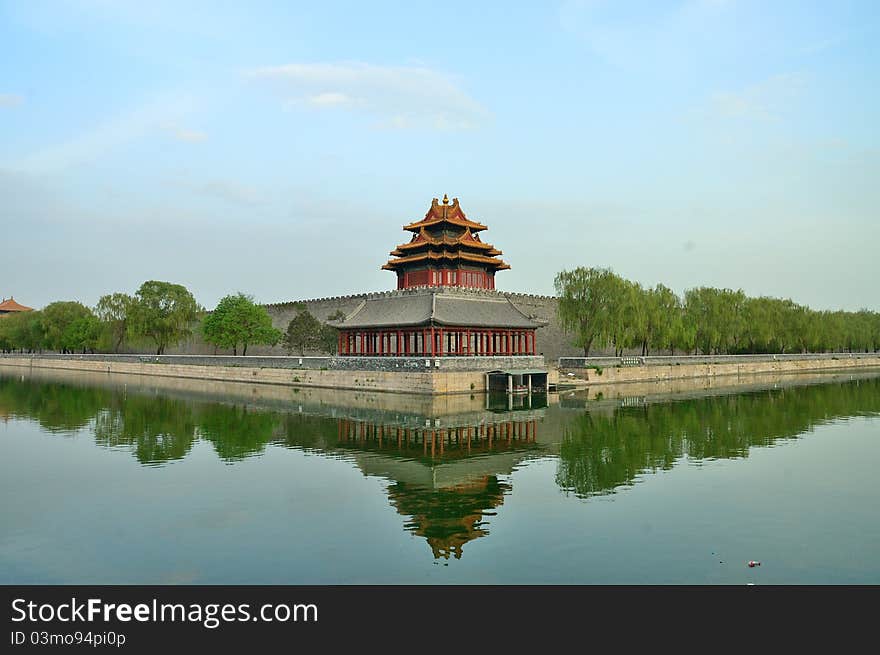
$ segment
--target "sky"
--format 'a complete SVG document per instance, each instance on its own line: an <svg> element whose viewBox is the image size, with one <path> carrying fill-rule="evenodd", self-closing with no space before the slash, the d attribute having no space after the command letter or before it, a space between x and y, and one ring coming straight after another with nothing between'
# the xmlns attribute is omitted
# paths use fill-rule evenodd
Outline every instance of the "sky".
<svg viewBox="0 0 880 655"><path fill-rule="evenodd" d="M0 294L37 309L55 300L77 300L92 306L107 292L133 293L145 279L182 283L210 310L222 296L239 291L273 302L393 289L395 274L379 269L395 246L409 239L400 227L425 215L433 197L457 197L469 217L490 226L483 235L513 267L496 276L499 290L552 295L555 273L578 266L602 266L649 287L661 282L678 292L703 285L793 299L817 309L880 309L880 3L740 0L504 2L222 2L78 0L0 0Z"/></svg>

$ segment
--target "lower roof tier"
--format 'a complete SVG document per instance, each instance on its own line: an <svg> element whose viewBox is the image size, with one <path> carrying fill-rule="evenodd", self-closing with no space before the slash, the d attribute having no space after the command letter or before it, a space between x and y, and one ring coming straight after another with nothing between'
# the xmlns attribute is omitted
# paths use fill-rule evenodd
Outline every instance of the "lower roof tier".
<svg viewBox="0 0 880 655"><path fill-rule="evenodd" d="M418 291L365 299L346 319L328 322L341 330L387 327L405 327L438 325L483 328L507 328L530 329L541 327L544 323L524 314L504 296L491 296L455 292L446 288L425 288Z"/></svg>
<svg viewBox="0 0 880 655"><path fill-rule="evenodd" d="M424 252L391 260L381 267L385 270L395 270L405 265L418 264L438 264L448 262L459 262L477 264L495 270L504 270L510 268L509 264L499 259L471 253L461 252L442 251L440 252Z"/></svg>

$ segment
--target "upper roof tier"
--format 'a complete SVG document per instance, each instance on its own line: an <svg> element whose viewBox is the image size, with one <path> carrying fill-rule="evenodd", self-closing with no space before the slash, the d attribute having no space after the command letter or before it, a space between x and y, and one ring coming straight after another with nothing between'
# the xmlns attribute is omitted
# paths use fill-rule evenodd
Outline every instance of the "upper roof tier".
<svg viewBox="0 0 880 655"><path fill-rule="evenodd" d="M472 234L489 228L485 225L469 220L461 209L457 198L453 198L451 205L448 198L445 194L442 203L435 197L423 220L403 226L404 230L419 232L423 227L433 226L444 223L449 223L458 226L468 228Z"/></svg>
<svg viewBox="0 0 880 655"><path fill-rule="evenodd" d="M466 246L482 252L487 255L501 255L502 251L496 249L490 244L482 242L479 237L472 234L467 227L459 236L451 236L447 234L432 235L423 227L418 234L414 235L409 243L399 245L390 255L402 256L405 251L415 251L427 248L431 246L439 247L444 246Z"/></svg>

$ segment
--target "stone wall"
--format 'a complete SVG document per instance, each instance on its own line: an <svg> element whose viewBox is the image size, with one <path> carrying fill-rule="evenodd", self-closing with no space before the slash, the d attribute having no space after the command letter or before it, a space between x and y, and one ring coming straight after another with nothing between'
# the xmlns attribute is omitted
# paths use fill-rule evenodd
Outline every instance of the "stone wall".
<svg viewBox="0 0 880 655"><path fill-rule="evenodd" d="M285 385L289 386L421 394L473 393L485 390L485 373L478 371L425 371L409 372L330 370L308 370L272 367L210 365L189 363L159 363L147 361L135 361L104 358L7 356L0 357L0 366L12 368L72 370L111 374L115 373L218 381Z"/></svg>
<svg viewBox="0 0 880 655"><path fill-rule="evenodd" d="M563 333L556 316L556 297L491 291L471 290L471 292L489 295L505 295L525 314L547 322L546 326L539 328L536 333L536 353L543 354L547 363L554 363L560 356L575 356L583 354L580 350L570 345L570 339ZM297 313L295 307L298 303L304 304L310 313L323 322L336 312L341 311L347 315L353 312L365 298L396 293L389 291L267 304L266 307L276 328L285 331L290 321ZM231 354L231 352L205 344L200 338L194 338L176 348L167 350L169 354ZM281 345L273 347L259 346L248 347L248 355L282 355L286 354ZM305 355L319 355L323 353L306 351Z"/></svg>
<svg viewBox="0 0 880 655"><path fill-rule="evenodd" d="M25 355L0 354L0 362L9 359L49 360L75 362L90 362L235 367L304 370L377 371L397 373L435 371L474 371L483 372L507 369L544 368L544 359L539 356L449 357L435 358L411 357L377 357L283 356L263 355L259 356L195 355L101 354L66 354L45 353Z"/></svg>
<svg viewBox="0 0 880 655"><path fill-rule="evenodd" d="M725 356L717 358L696 357L690 362L685 358L653 358L657 360L668 359L680 359L685 361L662 363L657 362L632 366L614 366L587 368L580 366L559 369L559 379L562 384L568 383L578 386L610 385L624 383L662 381L730 376L743 377L766 374L781 374L862 369L880 369L880 354L839 354L823 356L816 355L788 356Z"/></svg>

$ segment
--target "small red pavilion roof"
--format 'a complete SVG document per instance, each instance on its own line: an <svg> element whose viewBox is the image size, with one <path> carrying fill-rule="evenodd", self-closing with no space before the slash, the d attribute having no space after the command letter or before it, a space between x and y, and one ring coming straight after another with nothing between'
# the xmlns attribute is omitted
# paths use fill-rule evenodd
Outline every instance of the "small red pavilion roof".
<svg viewBox="0 0 880 655"><path fill-rule="evenodd" d="M33 308L22 305L10 297L9 299L4 299L0 304L0 313L7 312L12 312L33 311Z"/></svg>

